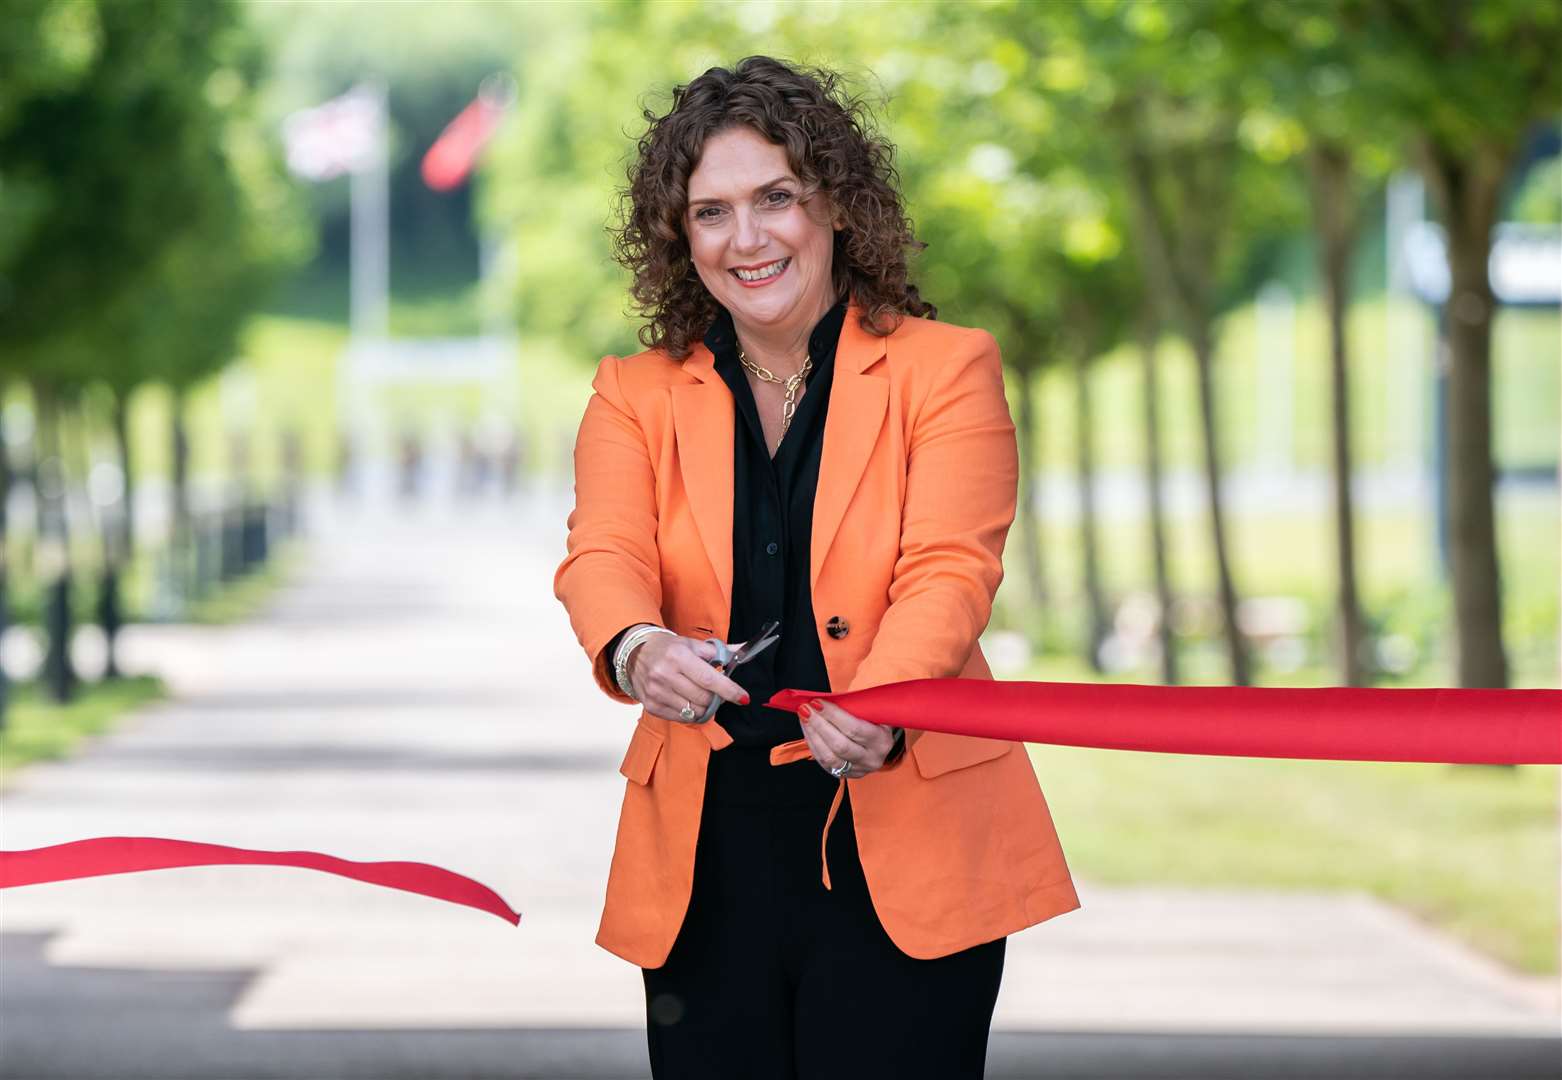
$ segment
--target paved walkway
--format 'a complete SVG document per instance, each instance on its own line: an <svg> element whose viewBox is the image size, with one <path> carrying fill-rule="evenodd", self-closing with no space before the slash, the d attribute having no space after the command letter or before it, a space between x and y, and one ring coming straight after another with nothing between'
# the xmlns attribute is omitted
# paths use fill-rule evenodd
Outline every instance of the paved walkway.
<svg viewBox="0 0 1562 1080"><path fill-rule="evenodd" d="M169 679L175 700L141 712L67 762L33 767L0 800L4 847L18 849L98 835L157 835L271 849L309 848L355 859L406 859L433 862L490 884L525 915L517 930L487 915L307 871L252 867L194 868L29 887L0 894L0 1077L643 1077L643 1007L636 972L592 944L623 780L616 773L632 714L597 694L550 585L563 540L558 502L537 498L520 507L346 515L322 524L305 568L262 619L228 629L138 627L126 640L129 667L155 667ZM1012 938L989 1076L1227 1076L1550 1075L1559 1052L1556 1000L1383 905L1360 897L1097 887L1081 882L1085 908Z"/></svg>

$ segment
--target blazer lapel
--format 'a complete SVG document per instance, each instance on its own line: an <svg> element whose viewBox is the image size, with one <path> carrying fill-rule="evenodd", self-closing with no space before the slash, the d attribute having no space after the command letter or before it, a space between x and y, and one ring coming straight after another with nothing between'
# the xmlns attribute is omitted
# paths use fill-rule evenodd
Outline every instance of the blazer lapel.
<svg viewBox="0 0 1562 1080"><path fill-rule="evenodd" d="M887 379L865 372L885 354L885 339L864 331L858 323L859 307L850 304L837 348L811 532L810 587L816 584L827 555L879 437L887 411L889 388ZM696 526L719 585L725 611L730 610L733 568L732 547L734 410L730 390L715 371L713 354L700 343L683 364L683 370L698 382L671 387L674 426L680 469Z"/></svg>
<svg viewBox="0 0 1562 1080"><path fill-rule="evenodd" d="M831 389L811 531L810 588L816 585L826 557L879 436L886 415L889 392L888 379L864 372L885 354L885 338L867 333L858 324L860 309L853 303L848 310L837 349L836 370Z"/></svg>
<svg viewBox="0 0 1562 1080"><path fill-rule="evenodd" d="M676 443L680 470L696 527L721 590L723 605L720 616L723 620L730 610L733 572L732 542L734 486L733 467L734 412L730 390L714 370L714 356L701 344L683 363L684 371L701 381L671 388Z"/></svg>

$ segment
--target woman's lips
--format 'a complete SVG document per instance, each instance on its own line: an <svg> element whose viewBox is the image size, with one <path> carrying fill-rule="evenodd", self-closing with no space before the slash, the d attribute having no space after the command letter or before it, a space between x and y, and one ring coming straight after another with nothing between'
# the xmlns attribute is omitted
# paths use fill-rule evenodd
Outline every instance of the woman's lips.
<svg viewBox="0 0 1562 1080"><path fill-rule="evenodd" d="M750 281L739 277L735 270L729 271L737 282L741 285L748 288L757 288L769 285L781 279L790 268L792 257L787 257L781 260L773 261L785 263L780 271L762 279Z"/></svg>

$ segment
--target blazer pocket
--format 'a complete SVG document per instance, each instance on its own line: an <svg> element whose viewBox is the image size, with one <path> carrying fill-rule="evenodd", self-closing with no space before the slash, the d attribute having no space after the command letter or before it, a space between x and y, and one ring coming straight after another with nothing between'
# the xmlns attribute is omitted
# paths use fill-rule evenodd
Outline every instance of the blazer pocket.
<svg viewBox="0 0 1562 1080"><path fill-rule="evenodd" d="M931 779L952 771L972 766L1001 757L1008 752L1012 745L1009 741L979 737L954 735L946 733L929 731L923 733L908 746L908 752L915 762L919 773L924 779Z"/></svg>
<svg viewBox="0 0 1562 1080"><path fill-rule="evenodd" d="M638 723L619 771L624 776L631 781L642 786L649 784L655 764L663 745L663 737L646 725Z"/></svg>

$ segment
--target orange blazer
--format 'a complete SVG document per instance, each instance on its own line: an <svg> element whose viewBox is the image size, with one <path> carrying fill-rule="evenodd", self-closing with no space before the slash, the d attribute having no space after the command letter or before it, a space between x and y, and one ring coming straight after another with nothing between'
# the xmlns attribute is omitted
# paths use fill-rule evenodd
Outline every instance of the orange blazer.
<svg viewBox="0 0 1562 1080"><path fill-rule="evenodd" d="M818 634L833 691L928 677L992 678L977 643L1002 574L1001 552L1016 509L1017 453L997 345L989 333L911 317L885 338L864 331L853 303L840 335L812 523L810 580ZM576 505L568 520L567 554L553 582L604 693L627 703L613 679L606 643L627 624L652 621L689 637L726 636L731 603L734 404L710 351L700 344L682 363L657 350L601 361L575 446ZM908 731L908 751L896 764L849 784L857 842L874 909L893 942L913 958L936 958L1013 932L1080 906L1061 848L1027 753L1021 743ZM643 968L663 965L689 906L708 757L732 742L719 725L672 723L642 711L620 770L628 779L597 943ZM807 755L800 739L771 754L778 765Z"/></svg>

